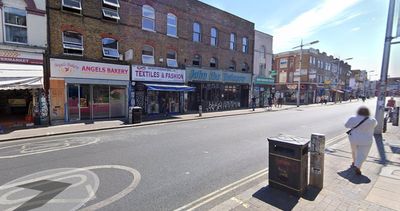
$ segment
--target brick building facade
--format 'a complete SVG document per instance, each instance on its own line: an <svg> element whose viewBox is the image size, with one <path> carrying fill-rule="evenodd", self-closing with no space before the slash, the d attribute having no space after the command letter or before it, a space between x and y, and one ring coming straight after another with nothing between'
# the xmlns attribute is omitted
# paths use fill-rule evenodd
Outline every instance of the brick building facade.
<svg viewBox="0 0 400 211"><path fill-rule="evenodd" d="M307 104L319 102L321 98L329 99L327 101L338 101L346 99L349 97L348 85L349 83L351 66L344 61L341 60L332 56L329 56L324 52L311 48L303 50L301 71L299 71L300 65L300 50L280 53L274 56L274 67L277 71L276 79L277 83L276 87L277 95L284 97L286 103L296 103L297 85L299 77L301 77L301 89L300 102L303 104Z"/></svg>
<svg viewBox="0 0 400 211"><path fill-rule="evenodd" d="M215 8L196 0L161 0L157 1L147 0L96 0L74 1L49 0L48 7L49 25L49 64L47 68L51 101L50 113L53 120L66 121L118 118L127 118L128 106L141 106L147 114L183 113L189 110L196 110L201 103L208 110L220 110L247 106L253 60L254 24L241 18Z"/></svg>

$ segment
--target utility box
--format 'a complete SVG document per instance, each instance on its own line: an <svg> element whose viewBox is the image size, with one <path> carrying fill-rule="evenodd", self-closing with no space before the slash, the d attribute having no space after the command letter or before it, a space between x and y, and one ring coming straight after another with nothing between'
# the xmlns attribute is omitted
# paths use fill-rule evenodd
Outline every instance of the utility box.
<svg viewBox="0 0 400 211"><path fill-rule="evenodd" d="M137 106L133 107L132 115L133 123L133 124L137 124L142 122L142 108Z"/></svg>
<svg viewBox="0 0 400 211"><path fill-rule="evenodd" d="M310 140L304 138L285 135L283 135L276 137L268 138L269 144L269 183L270 187L276 188L287 192L297 196L302 196L308 185L308 149Z"/></svg>

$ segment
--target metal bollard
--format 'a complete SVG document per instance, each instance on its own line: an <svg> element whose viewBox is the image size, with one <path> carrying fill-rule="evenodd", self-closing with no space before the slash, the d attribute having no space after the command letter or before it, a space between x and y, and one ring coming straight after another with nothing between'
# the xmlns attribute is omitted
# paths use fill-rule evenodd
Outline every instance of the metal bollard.
<svg viewBox="0 0 400 211"><path fill-rule="evenodd" d="M310 156L310 186L312 186L316 188L321 189L323 188L324 166L324 162L325 140L325 135L321 134L319 134L313 133L311 137Z"/></svg>
<svg viewBox="0 0 400 211"><path fill-rule="evenodd" d="M392 121L392 125L395 126L399 126L399 116L400 112L399 114L400 110L399 112L400 107L396 107L396 109L395 107L391 117Z"/></svg>
<svg viewBox="0 0 400 211"><path fill-rule="evenodd" d="M198 108L199 112L199 117L202 117L202 105L199 105L199 110Z"/></svg>

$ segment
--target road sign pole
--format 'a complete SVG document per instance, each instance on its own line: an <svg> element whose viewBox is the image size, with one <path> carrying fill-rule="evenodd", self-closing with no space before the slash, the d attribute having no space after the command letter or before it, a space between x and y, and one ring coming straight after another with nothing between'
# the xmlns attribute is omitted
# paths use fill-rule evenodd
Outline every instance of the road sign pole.
<svg viewBox="0 0 400 211"><path fill-rule="evenodd" d="M395 0L390 0L389 7L387 23L385 41L383 57L382 63L381 76L379 88L378 93L378 99L376 107L376 112L375 116L378 123L377 127L375 129L375 134L379 134L378 135L382 134L383 130L383 125L385 104L386 94L386 89L388 73L388 69L390 56L391 42L393 38L392 35L393 23L395 8Z"/></svg>

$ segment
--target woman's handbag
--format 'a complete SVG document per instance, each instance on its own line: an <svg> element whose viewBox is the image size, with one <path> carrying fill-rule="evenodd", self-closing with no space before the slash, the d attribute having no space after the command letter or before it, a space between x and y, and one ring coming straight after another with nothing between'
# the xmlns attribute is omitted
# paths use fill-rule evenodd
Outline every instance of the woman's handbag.
<svg viewBox="0 0 400 211"><path fill-rule="evenodd" d="M351 135L352 130L356 129L358 127L368 119L368 117L364 117L366 118L364 119L358 124L354 127L345 133L348 133L346 134Z"/></svg>

